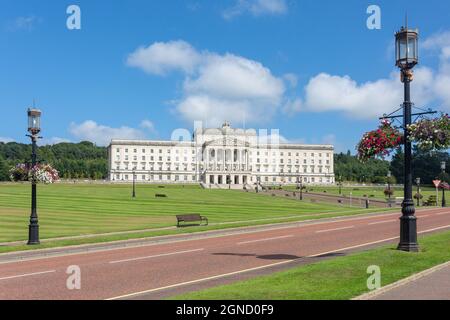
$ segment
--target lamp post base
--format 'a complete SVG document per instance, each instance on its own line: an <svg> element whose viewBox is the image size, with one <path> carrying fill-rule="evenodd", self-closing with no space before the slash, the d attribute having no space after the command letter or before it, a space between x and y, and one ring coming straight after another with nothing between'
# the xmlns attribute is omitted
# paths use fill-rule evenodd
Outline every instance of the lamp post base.
<svg viewBox="0 0 450 320"><path fill-rule="evenodd" d="M27 243L27 245L38 245L40 244L39 237L39 225L29 225L29 239Z"/></svg>
<svg viewBox="0 0 450 320"><path fill-rule="evenodd" d="M413 214L408 216L402 216L400 219L400 242L397 249L401 251L412 252L419 252L420 249L417 240L417 219Z"/></svg>

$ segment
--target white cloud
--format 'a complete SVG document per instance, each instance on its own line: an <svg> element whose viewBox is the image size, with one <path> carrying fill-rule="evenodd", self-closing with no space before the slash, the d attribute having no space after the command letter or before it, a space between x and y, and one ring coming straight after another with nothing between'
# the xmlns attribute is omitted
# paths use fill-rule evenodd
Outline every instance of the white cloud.
<svg viewBox="0 0 450 320"><path fill-rule="evenodd" d="M144 129L148 130L150 132L156 132L156 130L153 122L149 120L143 120L140 125L141 128Z"/></svg>
<svg viewBox="0 0 450 320"><path fill-rule="evenodd" d="M7 143L16 141L14 139L6 137L0 137L0 142Z"/></svg>
<svg viewBox="0 0 450 320"><path fill-rule="evenodd" d="M228 20L243 14L248 13L252 14L253 16L270 15L281 15L287 13L288 7L285 0L237 0L235 4L231 7L226 9L223 13L223 17Z"/></svg>
<svg viewBox="0 0 450 320"><path fill-rule="evenodd" d="M174 102L175 106L174 112L187 121L202 120L207 122L209 126L220 126L225 120L235 123L245 122L250 123L263 123L268 121L277 111L284 99L285 85L283 78L279 78L273 75L270 70L259 62L228 53L223 55L209 52L199 52L187 43L183 42L183 47L191 49L183 51L175 50L180 54L178 61L192 61L189 68L177 68L184 72L185 78L183 85L181 98ZM177 69L173 63L169 68L168 62L155 59L150 55L146 55L138 66L145 71L154 70L156 74L164 74L169 71ZM166 48L171 47L172 42L166 43L157 43L159 47ZM149 48L156 46L152 44Z"/></svg>
<svg viewBox="0 0 450 320"><path fill-rule="evenodd" d="M293 99L288 99L283 107L283 109L282 111L287 114L291 115L299 112L302 111L303 106L303 102L301 98L297 98Z"/></svg>
<svg viewBox="0 0 450 320"><path fill-rule="evenodd" d="M53 137L48 139L39 140L39 145L53 145L61 143L70 143L72 142L68 139L57 137Z"/></svg>
<svg viewBox="0 0 450 320"><path fill-rule="evenodd" d="M288 73L284 75L283 74L283 78L287 81L291 88L296 88L298 84L298 79L297 75L296 75L292 73Z"/></svg>
<svg viewBox="0 0 450 320"><path fill-rule="evenodd" d="M42 18L40 18L34 15L30 15L28 16L24 16L18 17L14 20L9 23L7 29L10 31L19 31L21 30L30 31L34 28L36 24L42 22Z"/></svg>
<svg viewBox="0 0 450 320"><path fill-rule="evenodd" d="M130 66L139 68L150 74L164 75L171 71L178 70L188 73L191 73L200 61L200 55L189 43L179 40L178 41L162 42L157 42L147 47L141 47L127 57L127 64Z"/></svg>
<svg viewBox="0 0 450 320"><path fill-rule="evenodd" d="M434 94L441 100L444 107L449 111L450 109L450 41L450 31L440 33L436 34L425 40L424 45L423 45L425 49L437 51L439 55L440 61L439 69L435 77L434 86Z"/></svg>
<svg viewBox="0 0 450 320"><path fill-rule="evenodd" d="M112 139L146 139L146 133L142 130L132 128L124 126L118 128L114 128L97 124L95 121L89 120L80 124L72 123L69 128L69 132L76 138L81 140L90 141L98 145L103 146L109 145Z"/></svg>
<svg viewBox="0 0 450 320"><path fill-rule="evenodd" d="M395 71L387 78L359 84L349 76L339 76L322 73L312 78L305 88L305 96L303 105L298 104L298 108L290 108L290 110L315 112L342 111L348 115L363 118L372 118L395 110L395 107L400 105L403 100L403 86L399 79L399 72ZM440 104L446 111L450 110L450 63L450 32L445 32L426 39L423 46L425 50L435 50L439 53L440 63L437 71L426 67L419 67L415 69L412 85L412 98L417 107L427 106L431 103Z"/></svg>
<svg viewBox="0 0 450 320"><path fill-rule="evenodd" d="M233 122L263 123L269 120L276 112L282 101L285 89L283 81L271 74L270 70L264 67L261 63L231 54L222 55L214 54L206 54L195 78L186 78L184 85L184 96L176 108L183 118L190 120L199 119L207 120L210 126L217 126L226 120Z"/></svg>
<svg viewBox="0 0 450 320"><path fill-rule="evenodd" d="M348 76L333 76L325 73L321 73L310 80L305 89L305 96L304 111L319 112L323 112L339 110L360 117L370 117L390 111L401 102L401 86L396 84L395 77L379 80L375 82L369 82L361 85L357 83Z"/></svg>
<svg viewBox="0 0 450 320"><path fill-rule="evenodd" d="M284 91L284 85L282 81L271 74L270 70L264 67L261 63L241 57L229 54L222 56L214 54L208 56L205 63L200 67L199 76L195 79L187 79L185 83L185 91L188 93L207 93L218 97L236 99L254 99L267 100L277 104Z"/></svg>

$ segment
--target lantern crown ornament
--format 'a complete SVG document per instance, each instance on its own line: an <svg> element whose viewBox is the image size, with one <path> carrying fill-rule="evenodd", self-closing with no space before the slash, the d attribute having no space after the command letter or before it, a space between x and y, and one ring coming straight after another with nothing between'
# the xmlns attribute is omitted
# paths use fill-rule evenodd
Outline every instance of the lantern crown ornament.
<svg viewBox="0 0 450 320"><path fill-rule="evenodd" d="M410 70L414 68L419 62L419 52L418 47L419 33L418 29L409 29L407 21L406 22L406 27L402 27L395 35L396 43L396 66L400 68L403 71Z"/></svg>
<svg viewBox="0 0 450 320"><path fill-rule="evenodd" d="M29 108L27 112L28 116L28 132L33 136L38 134L41 130L40 121L42 112L38 109L33 108Z"/></svg>

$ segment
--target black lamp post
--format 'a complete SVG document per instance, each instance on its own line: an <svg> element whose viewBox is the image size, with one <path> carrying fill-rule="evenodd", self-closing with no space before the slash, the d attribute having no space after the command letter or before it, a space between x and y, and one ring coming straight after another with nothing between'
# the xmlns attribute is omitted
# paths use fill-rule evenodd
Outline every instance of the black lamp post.
<svg viewBox="0 0 450 320"><path fill-rule="evenodd" d="M40 137L38 135L41 130L40 123L41 111L37 109L28 109L28 131L30 134L26 136L31 137L32 145L32 155L31 168L35 167L37 163L37 141ZM36 182L33 178L31 182L32 188L31 211L29 228L29 232L28 245L36 245L40 244L39 235L39 228L37 210L37 186Z"/></svg>
<svg viewBox="0 0 450 320"><path fill-rule="evenodd" d="M446 206L445 191L446 187L445 180L442 184L442 207L445 208ZM442 161L444 162L441 162L441 167L443 175L443 180L444 180L445 176L446 168L446 162Z"/></svg>
<svg viewBox="0 0 450 320"><path fill-rule="evenodd" d="M136 172L134 168L132 172L133 176L133 188L132 197L135 198L136 198Z"/></svg>
<svg viewBox="0 0 450 320"><path fill-rule="evenodd" d="M298 179L298 188L300 193L299 198L300 196L299 200L302 201L303 199L303 180L301 176L299 176Z"/></svg>
<svg viewBox="0 0 450 320"><path fill-rule="evenodd" d="M413 252L419 252L419 247L417 240L417 220L415 214L415 209L412 194L412 145L409 136L408 127L412 122L412 105L410 93L410 84L413 79L413 73L412 69L418 64L418 30L410 30L406 22L406 28L402 27L400 31L396 33L396 65L401 71L401 80L404 84L403 122L404 136L404 151L405 155L404 178L404 200L402 204L402 212L400 232L400 242L398 246L398 250Z"/></svg>
<svg viewBox="0 0 450 320"><path fill-rule="evenodd" d="M260 178L261 177L257 176L256 189L256 193L259 193L259 190Z"/></svg>
<svg viewBox="0 0 450 320"><path fill-rule="evenodd" d="M417 193L417 207L421 206L420 205L420 197L421 199L420 190L421 179L419 176L417 179L416 177Z"/></svg>
<svg viewBox="0 0 450 320"><path fill-rule="evenodd" d="M342 175L340 175L339 178L339 184L338 182L339 190L339 195L342 195Z"/></svg>
<svg viewBox="0 0 450 320"><path fill-rule="evenodd" d="M388 197L390 201L391 199L391 180L392 174L390 170L387 175L388 189Z"/></svg>

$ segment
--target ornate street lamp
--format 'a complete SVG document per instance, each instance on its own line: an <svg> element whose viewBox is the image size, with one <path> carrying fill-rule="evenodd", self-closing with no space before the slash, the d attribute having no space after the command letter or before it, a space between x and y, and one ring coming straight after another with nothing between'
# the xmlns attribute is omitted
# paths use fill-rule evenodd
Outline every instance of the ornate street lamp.
<svg viewBox="0 0 450 320"><path fill-rule="evenodd" d="M388 197L390 201L391 198L391 179L392 175L391 171L388 171L387 177L388 187Z"/></svg>
<svg viewBox="0 0 450 320"><path fill-rule="evenodd" d="M445 182L446 181L443 181L442 186L442 207L445 208L446 206L445 191L446 187ZM442 162L441 163L441 167L443 179L444 180L446 171L446 162L444 161Z"/></svg>
<svg viewBox="0 0 450 320"><path fill-rule="evenodd" d="M340 175L339 178L339 184L338 182L339 190L339 195L342 195L342 175Z"/></svg>
<svg viewBox="0 0 450 320"><path fill-rule="evenodd" d="M32 145L32 155L31 168L35 167L37 163L37 141L40 137L38 135L41 130L40 122L41 118L41 111L37 109L33 109L29 108L27 112L28 116L28 131L30 134L26 136L31 137ZM32 188L31 211L29 228L29 232L28 245L36 245L40 244L39 235L39 228L37 210L37 185L33 178L31 182Z"/></svg>
<svg viewBox="0 0 450 320"><path fill-rule="evenodd" d="M303 181L302 176L299 176L297 179L298 185L297 189L298 188L300 193L299 200L302 201L303 199Z"/></svg>
<svg viewBox="0 0 450 320"><path fill-rule="evenodd" d="M421 206L420 205L420 197L421 199L420 190L421 179L419 176L417 179L416 177L417 193L417 207Z"/></svg>
<svg viewBox="0 0 450 320"><path fill-rule="evenodd" d="M258 176L257 176L256 189L256 193L259 193L260 177Z"/></svg>
<svg viewBox="0 0 450 320"><path fill-rule="evenodd" d="M419 63L418 50L418 30L414 30L408 29L408 23L406 23L406 27L402 27L400 31L396 33L396 66L401 70L401 80L404 84L403 123L405 152L404 181L404 200L402 204L402 212L400 234L400 242L398 246L399 250L411 252L419 252L419 246L417 242L417 220L415 214L415 209L412 194L412 145L409 139L409 133L407 128L412 122L412 105L410 91L410 84L413 79L413 73L412 69Z"/></svg>
<svg viewBox="0 0 450 320"><path fill-rule="evenodd" d="M135 198L136 198L136 172L135 167L132 171L133 177L133 188L132 197Z"/></svg>

